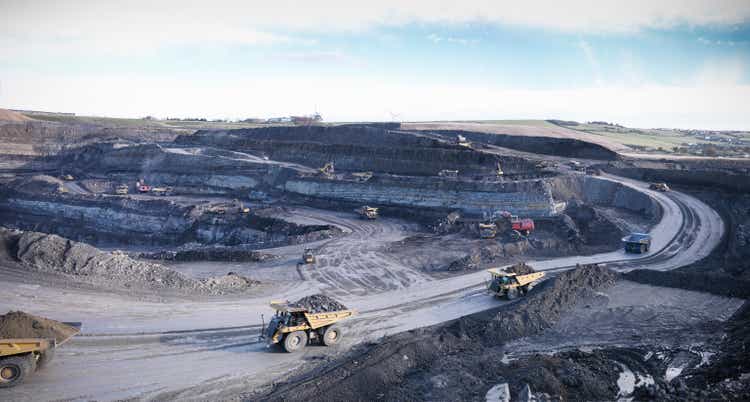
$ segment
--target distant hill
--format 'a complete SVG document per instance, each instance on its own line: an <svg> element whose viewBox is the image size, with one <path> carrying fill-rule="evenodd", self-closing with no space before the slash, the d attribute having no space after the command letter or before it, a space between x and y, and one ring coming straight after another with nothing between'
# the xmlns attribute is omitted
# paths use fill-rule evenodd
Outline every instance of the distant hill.
<svg viewBox="0 0 750 402"><path fill-rule="evenodd" d="M20 113L4 109L0 109L0 121L22 122L23 121L30 121L34 119L32 119Z"/></svg>

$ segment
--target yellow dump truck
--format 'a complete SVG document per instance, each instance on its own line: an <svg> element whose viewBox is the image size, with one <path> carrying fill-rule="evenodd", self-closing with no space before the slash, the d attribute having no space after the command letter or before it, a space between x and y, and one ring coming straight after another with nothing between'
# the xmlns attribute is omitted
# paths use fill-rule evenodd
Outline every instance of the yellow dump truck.
<svg viewBox="0 0 750 402"><path fill-rule="evenodd" d="M545 276L545 272L534 272L520 275L515 273L510 273L500 268L492 268L487 270L491 275L491 279L487 286L489 292L499 297L504 297L511 300L520 295L525 295L531 289L535 282Z"/></svg>
<svg viewBox="0 0 750 402"><path fill-rule="evenodd" d="M378 218L378 208L374 207L366 206L364 206L358 209L357 210L358 215L359 214L361 218L366 219L373 220Z"/></svg>
<svg viewBox="0 0 750 402"><path fill-rule="evenodd" d="M307 248L304 252L302 258L304 264L314 264L315 262L315 257L313 249L312 249Z"/></svg>
<svg viewBox="0 0 750 402"><path fill-rule="evenodd" d="M338 343L343 335L341 328L335 324L340 321L356 314L356 310L343 310L317 313L309 312L306 308L290 306L288 302L273 301L269 304L276 312L266 328L262 338L266 339L268 345L280 344L286 352L294 352L302 349L311 341L318 341L324 345L328 346Z"/></svg>
<svg viewBox="0 0 750 402"><path fill-rule="evenodd" d="M45 367L54 357L56 348L66 342L76 334L77 332L57 343L55 339L28 338L0 339L0 388L9 388L17 385L24 381L24 379L36 371ZM65 323L79 330L80 330L80 323Z"/></svg>
<svg viewBox="0 0 750 402"><path fill-rule="evenodd" d="M662 182L655 182L657 183L652 183L649 185L649 189L658 191L663 192L668 192L670 189L666 183Z"/></svg>

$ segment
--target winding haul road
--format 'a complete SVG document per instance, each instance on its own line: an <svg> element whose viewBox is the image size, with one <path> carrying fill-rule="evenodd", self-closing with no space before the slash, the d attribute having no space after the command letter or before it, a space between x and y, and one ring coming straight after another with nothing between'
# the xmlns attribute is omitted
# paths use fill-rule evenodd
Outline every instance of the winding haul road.
<svg viewBox="0 0 750 402"><path fill-rule="evenodd" d="M325 243L326 256L320 269L274 293L274 298L294 299L321 290L335 293L340 300L359 311L359 315L346 323L346 343L334 348L310 347L298 354L276 353L257 340L261 325L261 314L269 315L268 295L239 300L159 302L139 301L130 297L9 282L0 283L0 293L9 296L0 301L0 309L23 309L63 320L83 321L86 332L58 350L58 357L50 366L16 388L0 391L0 400L112 400L129 398L198 400L221 399L267 385L305 363L348 348L352 344L419 327L435 324L494 307L504 302L486 295L482 289L487 276L485 271L435 280L377 250L376 246L405 237L409 230L401 223L387 219L371 222L358 221L328 212L304 210L306 218L334 223L352 232L348 235ZM556 271L573 268L577 263L602 263L619 270L639 268L672 269L703 258L719 243L724 232L724 223L715 211L695 198L678 192L661 193L648 190L645 183L609 176L603 180L614 180L647 193L659 202L663 210L662 220L652 229L653 243L651 252L645 255L629 255L618 251L582 257L569 257L529 262L538 270ZM370 293L351 291L374 284L387 284Z"/></svg>

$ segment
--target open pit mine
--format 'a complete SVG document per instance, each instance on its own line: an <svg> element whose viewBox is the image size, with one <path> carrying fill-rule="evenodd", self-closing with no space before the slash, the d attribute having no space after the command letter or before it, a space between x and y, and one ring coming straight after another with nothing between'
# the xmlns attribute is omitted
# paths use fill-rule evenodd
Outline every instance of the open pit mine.
<svg viewBox="0 0 750 402"><path fill-rule="evenodd" d="M750 395L749 297L750 293L750 177L746 163L708 159L640 159L604 145L570 137L471 131L472 127L388 123L281 125L239 129L169 130L92 127L19 119L0 123L0 329L0 401L70 400L409 401L747 400Z"/></svg>

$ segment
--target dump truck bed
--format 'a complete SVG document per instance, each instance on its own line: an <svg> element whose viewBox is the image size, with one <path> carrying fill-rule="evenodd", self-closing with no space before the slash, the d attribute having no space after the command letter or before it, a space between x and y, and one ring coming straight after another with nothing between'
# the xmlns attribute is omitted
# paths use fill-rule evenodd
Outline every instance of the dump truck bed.
<svg viewBox="0 0 750 402"><path fill-rule="evenodd" d="M15 339L0 339L0 357L9 356L34 352L41 352L45 351L51 347L54 347L54 340L21 338Z"/></svg>
<svg viewBox="0 0 750 402"><path fill-rule="evenodd" d="M315 329L323 327L352 316L356 314L356 310L341 310L339 311L330 312L312 313L304 313L305 316L311 328Z"/></svg>

